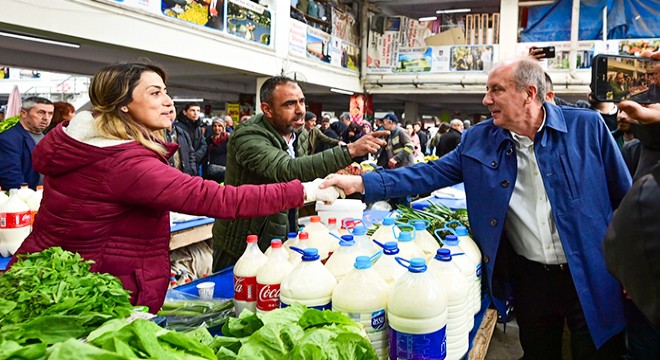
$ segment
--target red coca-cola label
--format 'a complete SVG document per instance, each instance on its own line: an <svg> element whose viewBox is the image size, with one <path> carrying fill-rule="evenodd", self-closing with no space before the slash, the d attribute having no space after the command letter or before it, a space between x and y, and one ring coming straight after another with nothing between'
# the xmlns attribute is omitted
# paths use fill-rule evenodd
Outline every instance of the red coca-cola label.
<svg viewBox="0 0 660 360"><path fill-rule="evenodd" d="M280 284L261 284L257 283L257 291L258 295L256 308L262 311L269 311L277 309L280 307Z"/></svg>
<svg viewBox="0 0 660 360"><path fill-rule="evenodd" d="M23 227L30 226L31 222L31 211L26 211L25 212L9 213L0 213L0 228L19 228Z"/></svg>
<svg viewBox="0 0 660 360"><path fill-rule="evenodd" d="M256 277L246 277L234 276L234 299L241 301L256 301Z"/></svg>

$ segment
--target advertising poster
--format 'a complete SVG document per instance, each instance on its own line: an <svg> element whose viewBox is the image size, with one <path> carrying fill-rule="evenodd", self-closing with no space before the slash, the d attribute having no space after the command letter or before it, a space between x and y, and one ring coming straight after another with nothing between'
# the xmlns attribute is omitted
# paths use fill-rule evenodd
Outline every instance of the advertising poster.
<svg viewBox="0 0 660 360"><path fill-rule="evenodd" d="M343 42L342 49L342 59L341 66L350 70L359 71L360 65L360 49L358 46L351 44L347 42Z"/></svg>
<svg viewBox="0 0 660 360"><path fill-rule="evenodd" d="M432 65L432 47L425 47L421 48L399 48L397 67L393 70L396 72L430 72Z"/></svg>
<svg viewBox="0 0 660 360"><path fill-rule="evenodd" d="M367 58L367 71L370 73L391 73L395 54L398 50L399 32L401 25L401 17L391 17L373 16L370 20L369 40Z"/></svg>
<svg viewBox="0 0 660 360"><path fill-rule="evenodd" d="M361 94L355 94L350 97L349 113L352 122L361 123L363 120L365 113L365 95Z"/></svg>
<svg viewBox="0 0 660 360"><path fill-rule="evenodd" d="M337 37L345 41L351 42L355 43L358 42L358 36L354 33L353 29L356 25L356 21L354 17L348 12L344 12L339 10L335 8L332 8L332 15L331 19L332 23L332 36Z"/></svg>
<svg viewBox="0 0 660 360"><path fill-rule="evenodd" d="M331 38L329 54L330 54L330 64L337 67L342 67L346 68L347 67L342 65L345 63L345 59L347 59L347 52L343 49L342 45L343 41L339 38L332 36Z"/></svg>
<svg viewBox="0 0 660 360"><path fill-rule="evenodd" d="M251 116L255 113L254 109L255 105L255 95L251 94L239 94L239 98L240 114L241 117L246 116Z"/></svg>
<svg viewBox="0 0 660 360"><path fill-rule="evenodd" d="M330 46L330 35L318 29L312 27L308 27L307 32L306 45L306 49L307 57L311 59L316 59L322 61L326 63L330 63L329 44Z"/></svg>
<svg viewBox="0 0 660 360"><path fill-rule="evenodd" d="M227 115L231 116L235 124L238 124L240 119L241 114L240 113L240 107L239 103L226 103L226 111Z"/></svg>
<svg viewBox="0 0 660 360"><path fill-rule="evenodd" d="M555 69L560 70L564 69L568 70L570 68L569 64L570 42L554 43L556 56L552 59L547 60L549 69ZM576 66L577 69L587 69L591 68L591 60L594 55L595 46L593 41L580 41L578 44Z"/></svg>
<svg viewBox="0 0 660 360"><path fill-rule="evenodd" d="M227 6L227 32L231 34L246 40L266 45L270 45L271 31L271 14L269 10L253 2L246 0L229 0Z"/></svg>
<svg viewBox="0 0 660 360"><path fill-rule="evenodd" d="M0 67L0 79L8 79L10 74L10 68L8 67Z"/></svg>
<svg viewBox="0 0 660 360"><path fill-rule="evenodd" d="M289 54L293 56L306 57L306 47L307 25L304 23L297 20L291 19L290 22L289 45Z"/></svg>
<svg viewBox="0 0 660 360"><path fill-rule="evenodd" d="M421 22L414 19L410 19L406 18L402 25L401 36L401 40L400 42L402 46L411 48L418 47L422 47L426 46L424 39L432 35L431 27L433 23L432 21L426 22Z"/></svg>
<svg viewBox="0 0 660 360"><path fill-rule="evenodd" d="M654 39L656 40L639 40L623 40L619 42L619 54L621 55L640 56L641 52L647 50L652 52L657 51L660 47L660 40Z"/></svg>
<svg viewBox="0 0 660 360"><path fill-rule="evenodd" d="M451 46L450 71L487 71L493 67L494 49L492 45L477 45L473 46Z"/></svg>
<svg viewBox="0 0 660 360"><path fill-rule="evenodd" d="M431 72L450 72L450 62L451 46L435 46L431 47L432 55L432 65Z"/></svg>
<svg viewBox="0 0 660 360"><path fill-rule="evenodd" d="M225 4L224 0L214 0L202 3L195 1L184 1L162 0L162 13L166 16L178 19L184 21L218 30L224 30L224 25ZM134 2L141 2L146 0L131 0Z"/></svg>

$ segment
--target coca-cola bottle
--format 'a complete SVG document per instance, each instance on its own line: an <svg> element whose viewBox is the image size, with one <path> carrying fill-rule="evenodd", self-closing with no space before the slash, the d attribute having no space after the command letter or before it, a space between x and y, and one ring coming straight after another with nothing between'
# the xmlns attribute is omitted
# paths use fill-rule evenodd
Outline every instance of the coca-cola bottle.
<svg viewBox="0 0 660 360"><path fill-rule="evenodd" d="M256 312L257 291L256 280L257 272L268 259L259 248L257 242L259 238L255 235L249 235L247 238L247 247L244 253L238 260L233 269L234 281L234 299L236 314L240 314L246 308L253 312Z"/></svg>
<svg viewBox="0 0 660 360"><path fill-rule="evenodd" d="M280 285L283 279L294 267L287 259L287 250L283 248L281 240L274 238L271 242L271 253L268 260L259 270L257 274L257 302L256 306L257 314L274 310L280 308Z"/></svg>

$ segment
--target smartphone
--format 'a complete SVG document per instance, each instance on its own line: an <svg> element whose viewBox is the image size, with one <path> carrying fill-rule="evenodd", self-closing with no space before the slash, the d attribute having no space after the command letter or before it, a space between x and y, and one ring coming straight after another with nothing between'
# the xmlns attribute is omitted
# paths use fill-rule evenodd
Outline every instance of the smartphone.
<svg viewBox="0 0 660 360"><path fill-rule="evenodd" d="M619 102L623 100L632 100L643 104L660 103L660 61L654 59L622 55L614 55L598 54L592 60L592 95L597 101L606 102Z"/></svg>
<svg viewBox="0 0 660 360"><path fill-rule="evenodd" d="M551 58L555 58L555 47L553 46L549 46L545 47L531 47L531 49L537 50L535 49L540 49L542 50L541 54L544 55L540 58L546 58L550 59Z"/></svg>

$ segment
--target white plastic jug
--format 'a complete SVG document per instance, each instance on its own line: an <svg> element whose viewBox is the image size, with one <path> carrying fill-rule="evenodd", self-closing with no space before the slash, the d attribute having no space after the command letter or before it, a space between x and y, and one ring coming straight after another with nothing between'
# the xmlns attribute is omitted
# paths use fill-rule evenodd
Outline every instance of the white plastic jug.
<svg viewBox="0 0 660 360"><path fill-rule="evenodd" d="M431 233L427 230L430 225L430 221L426 220L418 219L409 220L409 224L415 229L415 236L414 241L417 246L424 252L426 259L432 259L436 254L437 249L440 248L440 244Z"/></svg>
<svg viewBox="0 0 660 360"><path fill-rule="evenodd" d="M293 248L305 249L310 248L309 243L308 234L304 231L299 233L296 242L296 246L290 246L288 250L289 250L289 260L294 267L299 264L302 260L302 255L298 252L292 249Z"/></svg>
<svg viewBox="0 0 660 360"><path fill-rule="evenodd" d="M234 299L236 314L240 314L246 308L253 312L256 312L257 292L257 283L256 279L258 271L261 267L268 259L258 247L258 237L255 235L247 235L247 246L245 251L236 263L233 269L234 281Z"/></svg>
<svg viewBox="0 0 660 360"><path fill-rule="evenodd" d="M289 250L291 246L298 246L298 233L294 232L288 232L286 241L283 243L283 247L289 254L290 256L291 251Z"/></svg>
<svg viewBox="0 0 660 360"><path fill-rule="evenodd" d="M395 223L397 218L393 216L389 216L384 218L380 226L372 235L370 240L376 240L384 244L391 241L397 241L397 234L394 232L399 229L395 229Z"/></svg>
<svg viewBox="0 0 660 360"><path fill-rule="evenodd" d="M423 258L414 258L408 261L397 256L397 261L404 266L408 263L408 270L396 283L390 293L388 301L388 321L390 329L390 359L444 359L446 355L447 296L446 292L440 283L433 274L427 271L427 267Z"/></svg>
<svg viewBox="0 0 660 360"><path fill-rule="evenodd" d="M482 264L482 254L477 244L470 236L467 228L460 222L456 220L451 221L446 223L445 226L454 223L459 224L454 230L454 234L459 238L459 246L463 249L470 260L475 263L476 275L478 281L479 293L481 296ZM475 306L474 310L474 314L479 313L481 306L481 297L478 306Z"/></svg>
<svg viewBox="0 0 660 360"><path fill-rule="evenodd" d="M325 265L335 277L338 282L346 275L352 271L355 260L358 256L363 255L359 253L352 235L344 235L339 243L340 245L339 249L330 256Z"/></svg>
<svg viewBox="0 0 660 360"><path fill-rule="evenodd" d="M417 257L426 258L426 255L423 251L414 241L416 237L416 231L411 226L407 225L395 225L393 229L393 235L395 236L398 243L398 247L400 251L399 256L407 259L411 259ZM394 230L399 229L398 235L395 235ZM402 230L406 228L410 228L410 230Z"/></svg>
<svg viewBox="0 0 660 360"><path fill-rule="evenodd" d="M14 254L31 231L31 214L30 209L26 203L19 198L19 189L11 189L9 197L4 203L0 204L0 255L3 257L8 257Z"/></svg>
<svg viewBox="0 0 660 360"><path fill-rule="evenodd" d="M27 204L27 200L33 195L34 195L35 191L30 188L29 187L27 183L23 183L18 190L18 194L19 198Z"/></svg>
<svg viewBox="0 0 660 360"><path fill-rule="evenodd" d="M469 258L465 252L459 245L458 237L454 235L448 235L442 240L443 248L450 249L452 257L452 262L455 262L465 276L470 286L470 301L472 305L473 315L479 311L481 307L481 284L480 280L477 276L477 265ZM439 232L447 229L439 229L435 231L437 237Z"/></svg>
<svg viewBox="0 0 660 360"><path fill-rule="evenodd" d="M308 233L309 237L309 247L317 248L322 262L325 261L329 255L331 243L336 242L338 240L329 234L329 229L323 224L322 224L319 216L311 216L309 224L305 226L304 231Z"/></svg>
<svg viewBox="0 0 660 360"><path fill-rule="evenodd" d="M280 308L280 287L284 277L290 273L293 269L293 265L288 260L288 252L282 246L281 240L277 239L272 239L270 248L272 249L271 254L267 260L257 273L256 282L257 280L257 298L256 309L257 313L261 313L271 311Z"/></svg>
<svg viewBox="0 0 660 360"><path fill-rule="evenodd" d="M375 271L372 267L370 256L358 256L354 262L354 268L335 287L332 297L332 310L340 312L364 326L370 341L380 359L388 359L388 330L386 318L387 303L389 295L389 287L385 282Z"/></svg>
<svg viewBox="0 0 660 360"><path fill-rule="evenodd" d="M357 248L361 255L369 256L374 264L382 255L382 249L369 239L370 238L366 235L367 231L366 227L361 223L354 226L352 230L352 234L356 243Z"/></svg>
<svg viewBox="0 0 660 360"><path fill-rule="evenodd" d="M9 199L9 197L2 189L2 187L0 187L0 205L1 205Z"/></svg>
<svg viewBox="0 0 660 360"><path fill-rule="evenodd" d="M442 248L437 250L436 255L432 261L428 264L429 271L439 280L446 290L448 299L447 310L447 360L459 360L467 353L469 346L469 334L472 328L471 324L474 320L471 303L468 301L469 291L469 285L457 266L452 261L451 250Z"/></svg>
<svg viewBox="0 0 660 360"><path fill-rule="evenodd" d="M406 269L398 264L395 258L399 253L398 245L397 242L391 241L383 244L374 240L373 242L383 249L383 255L374 263L374 269L385 281L389 285L391 289L396 282L402 275L406 273Z"/></svg>
<svg viewBox="0 0 660 360"><path fill-rule="evenodd" d="M321 263L317 248L300 249L292 246L292 250L296 251L302 254L302 261L284 278L280 288L280 295L281 307L286 307L295 302L302 304L310 308L314 308L320 310L331 310L332 294L337 282L333 274Z"/></svg>
<svg viewBox="0 0 660 360"><path fill-rule="evenodd" d="M27 202L26 202L29 207L31 211L31 223L33 224L37 213L39 209L43 196L43 187L42 185L38 185L35 192L28 198Z"/></svg>
<svg viewBox="0 0 660 360"><path fill-rule="evenodd" d="M340 229L337 223L337 219L333 217L327 219L327 225L330 235L336 239L331 241L329 249L329 257L336 251L337 251L340 245L339 244L340 238L341 236L339 231Z"/></svg>

